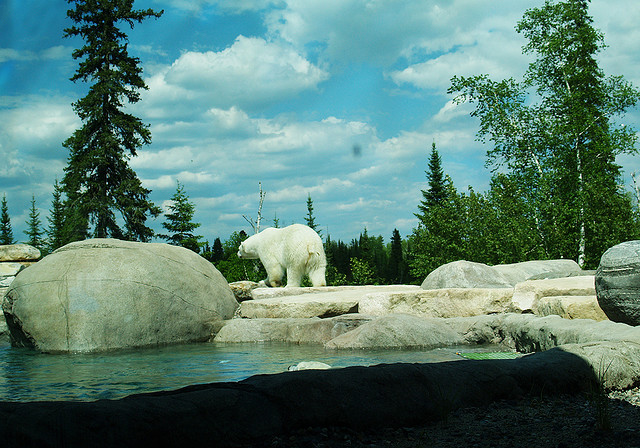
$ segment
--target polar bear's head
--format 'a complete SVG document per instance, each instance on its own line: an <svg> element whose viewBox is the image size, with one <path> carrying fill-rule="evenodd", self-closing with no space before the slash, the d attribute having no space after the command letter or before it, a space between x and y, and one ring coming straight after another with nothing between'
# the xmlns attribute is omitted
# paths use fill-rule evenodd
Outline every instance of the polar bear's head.
<svg viewBox="0 0 640 448"><path fill-rule="evenodd" d="M239 249L237 254L238 258L247 259L255 259L260 258L257 249L257 245L252 242L252 236L246 240L240 244Z"/></svg>

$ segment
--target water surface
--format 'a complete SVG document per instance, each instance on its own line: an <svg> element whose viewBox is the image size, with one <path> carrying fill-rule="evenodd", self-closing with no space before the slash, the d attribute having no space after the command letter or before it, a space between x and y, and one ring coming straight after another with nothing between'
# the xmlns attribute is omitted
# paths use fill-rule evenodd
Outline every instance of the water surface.
<svg viewBox="0 0 640 448"><path fill-rule="evenodd" d="M455 353L461 348L451 347L433 350L327 350L319 345L300 345L270 342L246 344L219 344L214 343L182 345L94 354L43 354L27 349L12 348L7 344L0 343L0 401L80 400L85 401L107 398L118 398L137 393L174 389L193 384L242 380L256 374L280 373L287 370L289 366L304 361L320 361L335 367L401 362L438 362L462 359Z"/></svg>

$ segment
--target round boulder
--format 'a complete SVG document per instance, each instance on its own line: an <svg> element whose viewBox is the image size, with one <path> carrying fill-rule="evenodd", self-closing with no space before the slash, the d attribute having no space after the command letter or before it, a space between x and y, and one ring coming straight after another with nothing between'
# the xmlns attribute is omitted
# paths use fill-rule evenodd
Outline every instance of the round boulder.
<svg viewBox="0 0 640 448"><path fill-rule="evenodd" d="M509 288L513 286L505 276L491 267L485 264L461 260L445 264L437 268L428 275L421 285L422 289L464 288Z"/></svg>
<svg viewBox="0 0 640 448"><path fill-rule="evenodd" d="M612 247L603 254L595 278L596 293L599 305L610 320L636 326L640 324L640 241L628 241Z"/></svg>
<svg viewBox="0 0 640 448"><path fill-rule="evenodd" d="M221 321L232 317L238 305L226 281L213 265L189 249L166 244L129 242L112 239L93 239L66 245L19 273L11 285L3 301L2 306L9 328L13 345L32 347L45 352L84 352L201 341L206 341L220 328Z"/></svg>

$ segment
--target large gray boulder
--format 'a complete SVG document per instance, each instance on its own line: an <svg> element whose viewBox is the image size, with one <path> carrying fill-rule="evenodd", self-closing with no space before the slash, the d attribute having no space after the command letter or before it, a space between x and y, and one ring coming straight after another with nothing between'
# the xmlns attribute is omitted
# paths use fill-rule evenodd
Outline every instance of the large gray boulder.
<svg viewBox="0 0 640 448"><path fill-rule="evenodd" d="M517 284L532 278L553 278L583 275L579 265L573 260L559 259L561 260L537 260L518 263L490 266L482 263L478 263L461 260L440 266L429 274L421 285L422 289L459 288L512 288Z"/></svg>
<svg viewBox="0 0 640 448"><path fill-rule="evenodd" d="M59 249L36 264L20 272L9 288L2 305L14 346L32 347L45 352L83 352L208 340L219 328L223 320L232 317L238 305L226 281L213 265L190 250L165 244L128 242L111 239L95 239L70 244Z"/></svg>
<svg viewBox="0 0 640 448"><path fill-rule="evenodd" d="M636 326L640 324L640 241L628 241L612 247L602 255L595 277L595 287L599 305L610 320L625 323Z"/></svg>
<svg viewBox="0 0 640 448"><path fill-rule="evenodd" d="M508 264L504 264L492 266L493 269L506 277L510 284L515 285L521 282L531 279L550 279L586 275L574 260L566 259L556 259L554 260L537 260Z"/></svg>
<svg viewBox="0 0 640 448"><path fill-rule="evenodd" d="M460 260L454 262L448 263L437 268L428 275L421 285L421 289L465 288L510 288L514 286L504 275L485 264Z"/></svg>

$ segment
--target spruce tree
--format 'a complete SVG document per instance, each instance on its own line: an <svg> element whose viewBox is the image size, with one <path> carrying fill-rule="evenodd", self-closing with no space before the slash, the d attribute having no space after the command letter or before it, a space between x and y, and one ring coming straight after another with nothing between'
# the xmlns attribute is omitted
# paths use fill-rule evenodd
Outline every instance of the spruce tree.
<svg viewBox="0 0 640 448"><path fill-rule="evenodd" d="M199 240L202 236L192 234L196 228L200 227L200 223L194 223L191 221L195 213L195 205L190 202L183 185L177 182L177 189L171 199L171 204L168 205L169 212L164 214L166 219L162 226L171 233L157 236L166 240L171 244L181 246L192 250L198 254L201 244Z"/></svg>
<svg viewBox="0 0 640 448"><path fill-rule="evenodd" d="M8 209L6 194L4 194L0 208L0 244L5 245L10 245L15 243L13 238L13 234Z"/></svg>
<svg viewBox="0 0 640 448"><path fill-rule="evenodd" d="M35 197L36 196L32 195L31 205L27 222L27 230L23 231L28 238L27 243L28 244L39 249L43 249L44 242L42 237L44 232L41 228L40 212L37 210L36 205Z"/></svg>
<svg viewBox="0 0 640 448"><path fill-rule="evenodd" d="M406 270L402 247L402 239L398 230L399 229L394 229L392 234L390 247L389 262L387 273L388 275L388 280L392 283L402 283L405 279Z"/></svg>
<svg viewBox="0 0 640 448"><path fill-rule="evenodd" d="M305 217L305 221L307 226L308 226L314 230L320 235L321 235L321 231L319 230L317 225L315 221L315 218L313 214L314 207L313 206L313 202L311 197L309 193L308 195L307 204L307 214Z"/></svg>
<svg viewBox="0 0 640 448"><path fill-rule="evenodd" d="M140 146L151 143L151 134L148 127L138 118L125 112L126 103L135 104L140 100L139 90L148 88L141 76L140 59L129 56L127 35L120 29L124 25L133 26L149 17L160 17L164 11L133 10L133 0L67 0L76 6L66 12L75 25L64 30L64 37L81 37L86 44L72 53L74 59L80 59L79 67L71 81L93 81L86 96L72 105L84 125L62 144L69 150L69 158L62 184L65 195L66 234L68 239L79 239L86 235L88 226L93 237L111 237L147 241L154 235L152 229L145 224L148 216L157 216L162 211L147 199L151 191L146 189L128 163L129 158L136 155ZM116 210L120 215L124 230L119 225Z"/></svg>
<svg viewBox="0 0 640 448"><path fill-rule="evenodd" d="M428 164L428 169L425 173L427 178L429 188L421 191L423 198L418 207L419 211L415 216L421 219L427 214L429 208L437 205L441 205L447 200L447 188L445 182L445 175L442 166L441 158L436 148L435 142L433 142Z"/></svg>
<svg viewBox="0 0 640 448"><path fill-rule="evenodd" d="M46 230L47 238L47 251L52 252L65 244L64 228L65 218L62 197L61 187L56 178L54 185L53 196L50 212L47 218L49 224Z"/></svg>
<svg viewBox="0 0 640 448"><path fill-rule="evenodd" d="M224 249L221 241L219 237L217 237L214 241L212 249L212 260L214 263L220 261L224 256Z"/></svg>

